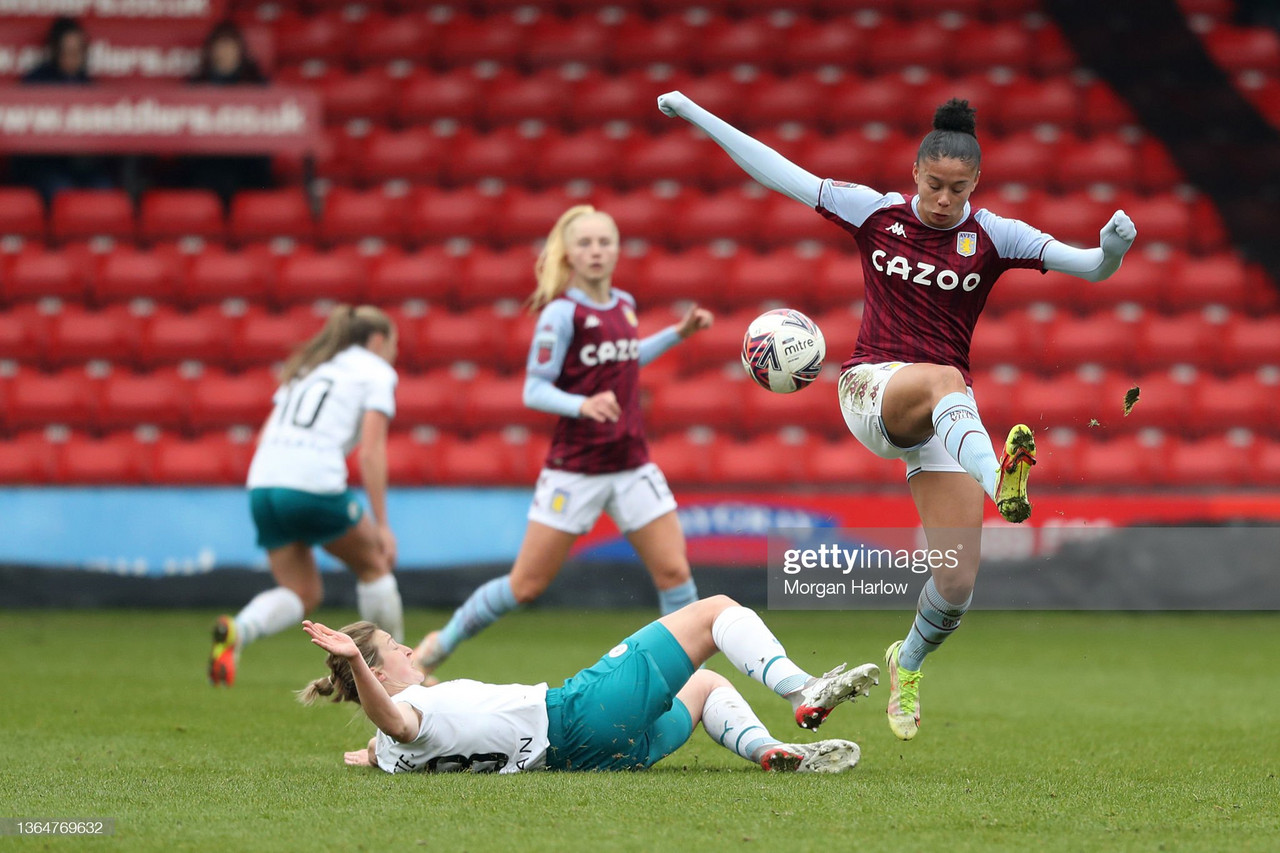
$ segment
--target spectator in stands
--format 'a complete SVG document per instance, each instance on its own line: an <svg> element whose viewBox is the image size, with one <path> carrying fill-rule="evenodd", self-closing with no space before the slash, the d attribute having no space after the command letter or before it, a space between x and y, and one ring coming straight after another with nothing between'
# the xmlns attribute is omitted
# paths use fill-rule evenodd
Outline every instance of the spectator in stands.
<svg viewBox="0 0 1280 853"><path fill-rule="evenodd" d="M274 407L263 428L247 477L251 514L277 586L257 595L233 618L225 614L216 620L208 674L212 683L233 684L241 649L250 642L297 624L323 600L323 587L312 549L317 544L346 565L357 577L356 598L361 618L374 622L395 638L403 635L403 608L395 576L396 542L387 518L387 431L395 410L397 331L391 319L377 307L338 305L320 332L301 345L285 364ZM357 445L361 476L374 518L369 517L349 489L346 456Z"/></svg>
<svg viewBox="0 0 1280 853"><path fill-rule="evenodd" d="M662 113L686 120L707 134L749 175L764 186L807 206L850 233L860 251L866 283L865 309L854 352L844 364L839 386L842 411L853 436L878 457L904 460L909 488L931 548L953 557L934 566L920 594L916 617L906 639L892 644L886 653L890 692L887 714L892 732L903 741L915 737L920 724L919 689L923 660L957 629L970 604L978 568L985 495L1008 522L1021 523L1031 515L1026 478L1037 457L1031 428L1019 423L1009 433L1002 458L997 460L971 388L969 348L974 328L996 278L1013 267L1063 272L1093 282L1113 275L1136 238L1136 225L1120 209L1100 228L1098 248L1072 248L1019 220L1002 218L969 203L980 177L981 152L976 133L976 112L966 100L952 99L935 110L932 130L920 143L912 172L918 194L883 193L861 184L819 178L675 91L658 97Z"/></svg>
<svg viewBox="0 0 1280 853"><path fill-rule="evenodd" d="M115 165L113 159L89 154L77 154L68 156L46 155L14 157L11 164L12 173L18 181L35 186L49 203L58 192L67 189L104 189L113 187L116 182L112 177ZM46 55L44 60L22 77L22 83L37 85L89 85L92 81L88 72L89 39L85 31L78 21L68 17L59 17L53 21L46 37Z"/></svg>
<svg viewBox="0 0 1280 853"><path fill-rule="evenodd" d="M269 81L249 52L243 33L233 22L224 21L213 28L204 42L199 68L188 81L193 84L219 86L266 85ZM265 156L195 156L184 158L181 171L188 186L214 190L228 207L233 196L240 190L266 188L272 185L270 158Z"/></svg>
<svg viewBox="0 0 1280 853"><path fill-rule="evenodd" d="M515 608L538 598L555 578L577 539L591 530L602 512L607 512L638 553L655 580L662 614L672 613L697 599L675 501L661 471L649 458L639 399L639 368L714 321L709 311L693 306L679 323L639 340L634 297L611 286L619 254L619 234L613 217L586 204L569 208L554 225L535 267L537 286L530 300L532 309L541 311L528 357L523 402L529 407L559 416L546 462L536 485L525 537L510 573L480 586L442 629L428 634L417 648L415 662L430 674L462 642Z"/></svg>
<svg viewBox="0 0 1280 853"><path fill-rule="evenodd" d="M792 660L758 614L720 594L693 603L631 634L597 662L553 689L544 683L495 685L463 679L428 687L411 660L412 651L366 621L336 631L309 620L302 625L314 644L327 652L328 675L311 682L298 696L307 705L324 696L357 703L379 730L365 748L345 753L346 764L377 767L387 772L516 772L540 769L568 771L616 771L645 769L685 744L699 721L716 742L767 771L837 773L856 767L861 752L854 742L838 740L786 744L773 737L726 677L698 667L720 650L738 670L789 702L798 726L813 729L838 705L868 694L880 671L873 663L846 671L843 664L822 677L811 676Z"/></svg>

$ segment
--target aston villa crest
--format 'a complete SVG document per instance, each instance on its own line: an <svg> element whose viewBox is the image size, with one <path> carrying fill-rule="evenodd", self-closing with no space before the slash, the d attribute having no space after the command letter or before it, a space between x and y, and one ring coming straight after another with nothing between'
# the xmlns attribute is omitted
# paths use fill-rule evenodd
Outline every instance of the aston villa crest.
<svg viewBox="0 0 1280 853"><path fill-rule="evenodd" d="M963 257L972 257L976 252L977 236L976 232L958 232L957 237L956 252Z"/></svg>

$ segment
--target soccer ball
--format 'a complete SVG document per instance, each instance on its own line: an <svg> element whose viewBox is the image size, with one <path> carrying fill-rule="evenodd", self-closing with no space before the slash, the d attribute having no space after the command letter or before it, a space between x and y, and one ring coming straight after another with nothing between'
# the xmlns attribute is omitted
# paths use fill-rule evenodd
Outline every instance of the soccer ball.
<svg viewBox="0 0 1280 853"><path fill-rule="evenodd" d="M819 375L826 353L824 336L819 328L809 317L793 309L776 309L764 313L750 323L744 338L742 352L742 363L749 376L761 387L776 393L792 393L812 383Z"/></svg>

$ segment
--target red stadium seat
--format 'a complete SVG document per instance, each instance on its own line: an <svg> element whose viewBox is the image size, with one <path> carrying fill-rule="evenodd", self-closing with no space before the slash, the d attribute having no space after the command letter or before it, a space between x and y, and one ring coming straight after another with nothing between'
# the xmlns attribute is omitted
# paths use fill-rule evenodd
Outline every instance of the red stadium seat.
<svg viewBox="0 0 1280 853"><path fill-rule="evenodd" d="M660 135L634 134L624 146L624 154L619 164L618 182L628 187L639 187L664 179L684 184L703 184L708 155L714 156L715 152L707 150L708 141L685 128L676 128Z"/></svg>
<svg viewBox="0 0 1280 853"><path fill-rule="evenodd" d="M455 362L463 361L485 366L495 365L504 351L507 325L507 320L488 308L477 308L467 312L451 313L444 311L431 311L423 319L419 352L423 364L445 368Z"/></svg>
<svg viewBox="0 0 1280 853"><path fill-rule="evenodd" d="M463 307L487 306L500 299L522 300L532 292L535 282L533 271L536 255L527 244L502 250L475 249L462 260L462 274L453 296L454 302Z"/></svg>
<svg viewBox="0 0 1280 853"><path fill-rule="evenodd" d="M537 162L538 139L528 136L519 128L503 127L482 136L465 130L452 139L451 157L442 164L443 180L450 185L469 184L487 178L496 178L506 181L521 182L529 170L529 164Z"/></svg>
<svg viewBox="0 0 1280 853"><path fill-rule="evenodd" d="M1035 44L1032 60L1033 66L1031 71L1043 79L1066 74L1076 68L1080 63L1074 51L1057 26L1050 24L1041 27L1035 31Z"/></svg>
<svg viewBox="0 0 1280 853"><path fill-rule="evenodd" d="M663 433L699 425L741 434L747 432L744 428L744 394L750 390L745 376L730 379L720 371L710 371L675 383L654 388L645 416L646 424Z"/></svg>
<svg viewBox="0 0 1280 853"><path fill-rule="evenodd" d="M1023 321L1024 315L1015 312L997 317L983 316L975 328L971 344L971 366L986 368L1000 364L1025 364L1029 357L1028 346L1030 330Z"/></svg>
<svg viewBox="0 0 1280 853"><path fill-rule="evenodd" d="M951 37L963 45L962 49L956 50L951 57L950 68L952 74L965 74L985 72L994 67L1002 67L1018 72L1025 71L1031 64L1035 48L1033 34L1022 22L1011 21L995 24L972 22L952 32ZM970 102L979 109L985 104Z"/></svg>
<svg viewBox="0 0 1280 853"><path fill-rule="evenodd" d="M847 131L833 136L813 138L801 141L795 154L795 162L817 176L864 184L885 191L890 191L883 183L891 165L884 162L885 140L873 138L860 131ZM911 163L907 162L892 170L892 179L896 183L909 179ZM821 239L822 228L819 224L815 229L815 239Z"/></svg>
<svg viewBox="0 0 1280 853"><path fill-rule="evenodd" d="M370 69L348 74L337 72L326 75L320 82L320 92L323 103L325 120L330 123L340 123L355 119L367 119L374 122L384 122L391 114L397 99L398 82L382 69Z"/></svg>
<svg viewBox="0 0 1280 853"><path fill-rule="evenodd" d="M440 367L438 362L425 373L403 373L400 377L396 392L397 404L396 422L415 426L424 425L446 430L456 430L465 427L467 402L474 380L462 380L453 375L447 367Z"/></svg>
<svg viewBox="0 0 1280 853"><path fill-rule="evenodd" d="M634 275L636 296L647 304L672 302L682 300L712 300L727 277L729 259L713 253L705 247L698 247L675 253L653 251L639 260ZM699 339L700 335L690 338L691 342Z"/></svg>
<svg viewBox="0 0 1280 853"><path fill-rule="evenodd" d="M1166 454L1167 466L1162 472L1164 481L1170 485L1194 488L1240 486L1253 483L1252 466L1252 443L1239 443L1225 436L1220 435L1199 439L1172 442Z"/></svg>
<svg viewBox="0 0 1280 853"><path fill-rule="evenodd" d="M564 117L573 93L573 81L558 69L547 69L526 75L521 75L510 72L500 73L487 81L485 97L480 106L480 120L492 128L528 120L536 120L558 124Z"/></svg>
<svg viewBox="0 0 1280 853"><path fill-rule="evenodd" d="M1015 269L1004 273L992 290L987 302L987 311L1003 312L1011 309L1022 308L1038 303L1053 305L1074 304L1081 287L1080 281L1059 273L1042 274L1038 269Z"/></svg>
<svg viewBox="0 0 1280 853"><path fill-rule="evenodd" d="M713 482L714 471L708 442L691 438L685 433L664 436L649 442L651 459L657 463L670 483L678 487L689 486L705 486Z"/></svg>
<svg viewBox="0 0 1280 853"><path fill-rule="evenodd" d="M404 236L405 224L404 209L406 205L403 198L392 197L379 190L359 191L339 187L330 191L326 197L318 229L320 239L331 245L339 243L374 238L400 243Z"/></svg>
<svg viewBox="0 0 1280 853"><path fill-rule="evenodd" d="M355 251L341 248L323 252L301 248L283 259L271 295L275 304L282 306L296 303L329 300L347 304L359 304L363 298L367 269L365 259Z"/></svg>
<svg viewBox="0 0 1280 853"><path fill-rule="evenodd" d="M104 379L102 389L102 409L97 421L100 428L131 428L140 424L150 424L168 428L178 428L186 422L190 384L173 369L139 374L115 370Z"/></svg>
<svg viewBox="0 0 1280 853"><path fill-rule="evenodd" d="M345 56L350 39L349 26L338 13L307 15L285 13L276 20L273 27L275 39L277 62L292 63L310 60L322 60L328 62L341 61Z"/></svg>
<svg viewBox="0 0 1280 853"><path fill-rule="evenodd" d="M857 26L851 17L844 16L822 19L806 16L799 16L778 42L770 46L769 51L774 54L782 70L817 69L825 66L838 67L846 65L851 57L860 56L864 49L865 31Z"/></svg>
<svg viewBox="0 0 1280 853"><path fill-rule="evenodd" d="M523 403L523 390L525 378L522 374L508 377L479 377L470 384L466 401L466 421L468 428L474 431L499 430L509 426L522 426L549 432L556 419L543 412L526 407Z"/></svg>
<svg viewBox="0 0 1280 853"><path fill-rule="evenodd" d="M802 481L805 474L805 445L789 444L770 434L739 441L718 440L708 448L712 458L714 482L721 485L773 487L777 484Z"/></svg>
<svg viewBox="0 0 1280 853"><path fill-rule="evenodd" d="M433 485L441 480L442 457L451 451L452 439L433 435L432 440L421 440L411 433L393 432L389 438L387 455L389 469L388 474L390 482L398 486L416 486Z"/></svg>
<svg viewBox="0 0 1280 853"><path fill-rule="evenodd" d="M629 15L617 26L613 41L612 59L620 68L627 69L645 68L657 63L673 66L681 66L687 63L698 37L699 30L691 24L683 13L663 15L651 21L639 15Z"/></svg>
<svg viewBox="0 0 1280 853"><path fill-rule="evenodd" d="M371 65L390 62L396 60L423 61L432 57L434 46L433 41L434 29L426 15L412 14L390 16L376 13L367 15L359 22L351 36L352 56L358 63Z"/></svg>
<svg viewBox="0 0 1280 853"><path fill-rule="evenodd" d="M743 336L749 324L760 312L757 307L722 313L710 329L702 331L686 340L674 353L687 369L704 369L719 368L740 370Z"/></svg>
<svg viewBox="0 0 1280 853"><path fill-rule="evenodd" d="M659 92L678 89L709 111L733 124L740 123L743 105L749 91L749 81L738 71L720 71L694 76L682 68L671 76L655 82L660 87L655 89ZM666 122L664 126L669 126L670 122Z"/></svg>
<svg viewBox="0 0 1280 853"><path fill-rule="evenodd" d="M521 50L521 60L530 67L541 68L561 65L572 62L598 67L610 58L613 28L595 15L582 14L564 18L547 15L541 16L530 28Z"/></svg>
<svg viewBox="0 0 1280 853"><path fill-rule="evenodd" d="M1127 253L1119 270L1103 282L1089 284L1063 274L1049 273L1044 277L1065 280L1072 289L1073 294L1068 303L1085 311L1104 307L1111 308L1126 302L1136 303L1149 309L1158 309L1163 298L1162 292L1177 275L1177 270L1186 259L1182 254L1139 250Z"/></svg>
<svg viewBox="0 0 1280 853"><path fill-rule="evenodd" d="M464 286L461 276L461 263L457 257L438 247L428 247L409 253L385 253L371 261L368 298L375 304L386 304L415 299L436 303L446 303L455 290Z"/></svg>
<svg viewBox="0 0 1280 853"><path fill-rule="evenodd" d="M756 244L768 247L787 247L799 242L820 240L836 244L849 238L838 230L832 228L811 208L779 193L769 193L763 200L757 231Z"/></svg>
<svg viewBox="0 0 1280 853"><path fill-rule="evenodd" d="M693 246L717 240L730 240L749 244L755 242L765 200L755 188L741 188L707 194L699 193L686 193L677 205L671 240L679 246Z"/></svg>
<svg viewBox="0 0 1280 853"><path fill-rule="evenodd" d="M114 306L95 311L76 306L67 306L50 317L48 346L45 360L55 364L71 364L89 360L102 359L114 362L131 362L134 357L142 321L125 306Z"/></svg>
<svg viewBox="0 0 1280 853"><path fill-rule="evenodd" d="M1280 410L1277 400L1276 385L1266 383L1253 373L1241 373L1222 380L1204 374L1187 388L1188 404L1181 410L1189 428L1203 434L1216 433L1238 427L1242 427L1279 438L1276 425Z"/></svg>
<svg viewBox="0 0 1280 853"><path fill-rule="evenodd" d="M505 13L481 16L454 15L438 30L434 59L447 67L468 66L480 61L491 61L507 66L513 65L521 55L524 42L528 37L528 25Z"/></svg>
<svg viewBox="0 0 1280 853"><path fill-rule="evenodd" d="M144 298L163 303L176 301L182 279L182 257L175 252L163 249L141 250L130 247L118 247L102 256L91 284L90 291L95 302L101 304Z"/></svg>
<svg viewBox="0 0 1280 853"><path fill-rule="evenodd" d="M1265 26L1237 27L1219 24L1201 37L1208 51L1218 65L1232 74L1248 71L1257 71L1273 77L1280 74L1280 35L1270 28Z"/></svg>
<svg viewBox="0 0 1280 853"><path fill-rule="evenodd" d="M1127 194L1120 195L1113 200L1114 207L1125 211L1141 229L1143 246L1152 243L1166 243L1175 248L1184 249L1192 245L1194 234L1191 203L1185 201L1171 192L1158 195L1143 197Z"/></svg>
<svg viewBox="0 0 1280 853"><path fill-rule="evenodd" d="M37 246L25 246L7 262L5 273L0 282L0 288L4 301L9 303L53 297L79 301L85 298L89 276L89 258L86 253L72 249L56 251Z"/></svg>
<svg viewBox="0 0 1280 853"><path fill-rule="evenodd" d="M453 485L493 486L500 485L527 485L535 480L544 456L544 444L493 433L487 433L471 440L458 442L441 461L442 482Z"/></svg>
<svg viewBox="0 0 1280 853"><path fill-rule="evenodd" d="M815 312L819 303L814 297L813 282L818 278L819 258L810 252L801 252L789 249L779 249L771 252L763 253L740 251L731 258L728 277L711 297L718 304L731 308L756 306L765 301L777 301L804 311ZM804 208L791 202L796 207Z"/></svg>
<svg viewBox="0 0 1280 853"><path fill-rule="evenodd" d="M240 242L263 241L278 237L287 237L299 240L311 240L314 234L314 223L309 202L304 192L297 189L244 191L237 194L233 200L231 209L229 231L231 239Z"/></svg>
<svg viewBox="0 0 1280 853"><path fill-rule="evenodd" d="M143 197L140 209L139 238L147 242L178 239L189 236L195 236L208 240L219 241L225 238L226 230L221 202L215 193L205 190L153 190Z"/></svg>
<svg viewBox="0 0 1280 853"><path fill-rule="evenodd" d="M1208 366L1215 360L1218 352L1219 329L1205 320L1198 312L1186 312L1178 315L1155 315L1144 317L1137 330L1136 337L1137 348L1133 356L1135 364L1148 369L1162 368L1177 363Z"/></svg>
<svg viewBox="0 0 1280 853"><path fill-rule="evenodd" d="M220 371L207 371L194 382L191 394L189 415L192 428L200 430L239 425L259 427L271 411L273 394L278 386L276 378L268 369L258 369L239 374L227 374Z"/></svg>
<svg viewBox="0 0 1280 853"><path fill-rule="evenodd" d="M655 81L644 72L632 71L612 75L595 73L589 74L577 83L575 95L565 107L567 120L579 128L600 127L612 121L622 121L644 125L657 123L654 117L664 118L655 106Z"/></svg>
<svg viewBox="0 0 1280 853"><path fill-rule="evenodd" d="M688 56L704 69L730 69L743 64L758 65L771 61L774 47L785 38L782 31L771 24L768 18L760 16L735 20L727 17L714 18L697 32L698 49Z"/></svg>
<svg viewBox="0 0 1280 853"><path fill-rule="evenodd" d="M29 304L0 310L0 359L10 359L32 365L43 363L43 357L48 341L48 316L35 305Z"/></svg>
<svg viewBox="0 0 1280 853"><path fill-rule="evenodd" d="M424 126L399 132L381 129L372 131L362 145L354 171L359 179L367 184L393 180L405 180L417 183L435 183L446 168L453 142L450 138L439 135Z"/></svg>
<svg viewBox="0 0 1280 853"><path fill-rule="evenodd" d="M56 195L51 206L50 227L51 236L57 241L81 240L102 236L131 241L135 235L135 224L133 207L128 195L124 191L112 190L66 190Z"/></svg>
<svg viewBox="0 0 1280 853"><path fill-rule="evenodd" d="M253 451L253 445L233 442L222 432L204 434L194 439L184 439L162 434L154 446L150 482L165 485L223 485L242 484L247 474L248 463Z"/></svg>
<svg viewBox="0 0 1280 853"><path fill-rule="evenodd" d="M844 307L860 302L865 296L864 270L861 255L834 250L825 252L820 256L815 278L811 284L812 293L802 298L815 302L824 309ZM830 230L838 234L842 233L832 226ZM849 244L853 238L847 238ZM852 346L852 338L848 343ZM855 335L857 323L854 327Z"/></svg>
<svg viewBox="0 0 1280 853"><path fill-rule="evenodd" d="M997 103L993 104L984 118L984 126L993 119L998 129L1005 133L1028 129L1040 124L1055 125L1068 130L1076 127L1081 111L1081 90L1065 77L1053 77L1043 81L1020 76L1004 88Z"/></svg>
<svg viewBox="0 0 1280 853"><path fill-rule="evenodd" d="M57 446L48 440L43 431L28 431L0 441L0 483L8 485L42 485L51 481L56 476L56 456Z"/></svg>
<svg viewBox="0 0 1280 853"><path fill-rule="evenodd" d="M1100 419L1100 384L1082 381L1070 372L1046 379L1027 378L1016 383L1012 389L1015 396L1012 407L1015 418L1030 426L1037 433L1056 428L1088 429L1091 419ZM983 399L990 399L993 395L988 393ZM992 437L999 440L999 433Z"/></svg>
<svg viewBox="0 0 1280 853"><path fill-rule="evenodd" d="M825 119L822 124L828 131L853 133L846 129L873 122L884 123L895 129L902 130L919 122L918 88L901 75L888 74L874 77L843 76L833 85L829 94L829 101L824 109ZM823 173L824 177L836 176L831 173Z"/></svg>
<svg viewBox="0 0 1280 853"><path fill-rule="evenodd" d="M99 407L100 380L90 378L82 368L69 368L53 373L42 373L32 370L19 370L11 379L9 391L9 407L5 419L9 429L42 428L51 424L59 424L74 427L89 427L95 422Z"/></svg>
<svg viewBox="0 0 1280 853"><path fill-rule="evenodd" d="M827 344L829 363L837 367L853 352L860 329L862 314L861 303L850 306L828 310L815 319L823 333Z"/></svg>
<svg viewBox="0 0 1280 853"><path fill-rule="evenodd" d="M1056 181L1059 188L1066 192L1085 188L1096 183L1104 183L1123 188L1131 187L1137 170L1136 147L1118 137L1109 135L1095 137L1087 142L1064 145L1057 159Z"/></svg>
<svg viewBox="0 0 1280 853"><path fill-rule="evenodd" d="M1129 363L1134 356L1139 328L1137 324L1123 320L1111 313L1094 313L1083 318L1067 316L1054 321L1039 340L1042 345L1040 364L1049 372L1073 369L1083 363L1094 363L1119 366Z"/></svg>
<svg viewBox="0 0 1280 853"><path fill-rule="evenodd" d="M0 235L7 236L12 235L34 240L43 240L46 232L44 205L38 193L33 189L22 187L2 187L0 191Z"/></svg>
<svg viewBox="0 0 1280 853"><path fill-rule="evenodd" d="M1147 137L1137 142L1137 169L1135 177L1136 187L1141 191L1149 193L1166 193L1185 181L1181 168L1174 160L1162 141L1151 137Z"/></svg>
<svg viewBox="0 0 1280 853"><path fill-rule="evenodd" d="M1097 79L1085 85L1082 95L1082 114L1080 123L1082 128L1092 132L1113 131L1141 124L1129 106L1105 80Z"/></svg>
<svg viewBox="0 0 1280 853"><path fill-rule="evenodd" d="M189 361L196 361L219 364L229 357L234 322L217 307L209 306L188 313L162 307L146 319L138 345L138 362L145 366L156 366Z"/></svg>
<svg viewBox="0 0 1280 853"><path fill-rule="evenodd" d="M58 446L58 480L63 483L92 485L133 484L143 482L150 471L150 446L141 443L130 433L112 435L99 439L72 434L65 443Z"/></svg>
<svg viewBox="0 0 1280 853"><path fill-rule="evenodd" d="M589 129L575 134L551 134L544 143L537 166L529 175L530 182L545 186L559 185L568 181L582 179L608 185L614 183L620 166L620 158L624 142L616 133L603 129Z"/></svg>
<svg viewBox="0 0 1280 853"><path fill-rule="evenodd" d="M651 188L643 188L630 192L620 192L609 189L597 189L588 200L598 209L608 212L614 219L618 226L622 240L642 239L661 244L667 243L674 228L675 208L679 203L671 195L658 192Z"/></svg>
<svg viewBox="0 0 1280 853"><path fill-rule="evenodd" d="M267 252L256 250L231 251L218 248L205 251L194 256L189 267L183 293L183 301L192 305L206 302L221 301L231 298L243 298L253 302L263 302L267 299L268 283L275 280L276 257Z"/></svg>
<svg viewBox="0 0 1280 853"><path fill-rule="evenodd" d="M553 189L535 192L516 188L501 194L497 199L503 221L491 241L495 244L515 245L523 248L546 237L551 227L570 207L581 204L585 201L580 197L572 196L562 189Z"/></svg>
<svg viewBox="0 0 1280 853"><path fill-rule="evenodd" d="M743 124L748 127L760 127L775 126L782 122L795 122L812 126L825 118L829 92L834 86L825 82L821 76L810 72L800 72L787 78L778 78L768 74L748 84L748 91L741 110Z"/></svg>
<svg viewBox="0 0 1280 853"><path fill-rule="evenodd" d="M1095 438L1096 432L1090 432L1090 440L1078 442L1073 450L1082 484L1090 488L1115 489L1140 489L1156 482L1163 464L1164 447L1145 444L1132 437L1117 437L1106 440Z"/></svg>
<svg viewBox="0 0 1280 853"><path fill-rule="evenodd" d="M1152 428L1178 433L1187 426L1187 408L1194 388L1176 372L1163 367L1137 375L1130 366L1105 375L1095 406L1096 412L1093 416L1109 434ZM1123 413L1123 404L1129 391L1135 387L1139 388L1139 400L1126 417Z"/></svg>
<svg viewBox="0 0 1280 853"><path fill-rule="evenodd" d="M1003 77L990 74L973 72L959 77L932 77L919 85L914 103L919 106L907 116L905 127L916 141L932 129L933 110L953 98L966 99L977 112L978 134L983 141L984 153L984 170L986 165L985 148L991 137L987 134L999 112L1006 84L999 82Z"/></svg>
<svg viewBox="0 0 1280 853"><path fill-rule="evenodd" d="M929 70L941 72L950 68L953 62L955 36L934 21L915 21L908 23L886 21L867 30L864 51L855 61L861 61L872 75L890 73L914 66L922 66Z"/></svg>
<svg viewBox="0 0 1280 853"><path fill-rule="evenodd" d="M1275 486L1280 484L1280 440L1270 439L1259 440L1253 451L1253 469L1254 483L1258 485Z"/></svg>
<svg viewBox="0 0 1280 853"><path fill-rule="evenodd" d="M453 119L465 124L471 124L479 113L486 92L486 83L471 70L464 68L438 74L418 70L406 79L394 109L394 115L402 124L424 124L440 119Z"/></svg>
<svg viewBox="0 0 1280 853"><path fill-rule="evenodd" d="M1037 194L1028 204L1028 223L1061 241L1087 247L1098 247L1100 230L1109 220L1116 208L1108 201L1100 200L1081 191L1054 196Z"/></svg>
<svg viewBox="0 0 1280 853"><path fill-rule="evenodd" d="M424 187L411 198L408 210L408 242L415 244L428 243L439 243L455 238L488 242L501 227L498 197L472 188L463 188L455 190L442 190L432 187Z"/></svg>
<svg viewBox="0 0 1280 853"><path fill-rule="evenodd" d="M829 371L808 387L790 394L776 394L757 387L748 381L745 393L744 420L748 433L770 432L789 425L817 433L835 437L847 435L848 430L841 413L834 371ZM845 357L841 354L830 360L834 362Z"/></svg>
<svg viewBox="0 0 1280 853"><path fill-rule="evenodd" d="M320 331L327 318L308 306L297 306L278 314L268 314L253 309L243 317L235 331L229 356L231 363L240 367L264 365L283 360L298 346Z"/></svg>
<svg viewBox="0 0 1280 853"><path fill-rule="evenodd" d="M1233 319L1223 332L1222 347L1222 359L1234 368L1244 369L1266 365L1280 366L1280 315L1254 319Z"/></svg>
<svg viewBox="0 0 1280 853"><path fill-rule="evenodd" d="M1216 304L1243 310L1250 302L1250 287L1246 268L1240 257L1232 252L1213 255L1187 258L1177 267L1175 275L1165 282L1160 294L1165 307L1173 310L1198 308L1210 304ZM1135 216L1135 223L1143 221Z"/></svg>
<svg viewBox="0 0 1280 853"><path fill-rule="evenodd" d="M800 454L805 464L804 482L822 486L835 486L848 489L862 489L868 486L902 482L905 478L905 470L900 463L880 459L869 452L850 436L838 439L821 440L808 443Z"/></svg>
<svg viewBox="0 0 1280 853"><path fill-rule="evenodd" d="M1031 131L1019 131L982 142L982 184L992 186L1010 182L1020 183L1032 186L1045 186L1056 172L1056 159L1059 154L1058 145ZM1000 215L1005 215L998 204L992 209Z"/></svg>

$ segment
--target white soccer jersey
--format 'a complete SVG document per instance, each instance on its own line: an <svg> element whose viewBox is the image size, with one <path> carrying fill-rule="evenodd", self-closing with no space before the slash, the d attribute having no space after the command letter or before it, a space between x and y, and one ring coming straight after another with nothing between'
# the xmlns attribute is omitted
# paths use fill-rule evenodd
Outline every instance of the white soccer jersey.
<svg viewBox="0 0 1280 853"><path fill-rule="evenodd" d="M409 743L400 743L378 731L375 748L378 766L386 772L456 772L465 770L512 773L543 768L548 745L547 684L527 685L495 685L461 678L430 687L410 686L392 698L395 702L408 704L420 711L422 722L417 738Z"/></svg>
<svg viewBox="0 0 1280 853"><path fill-rule="evenodd" d="M279 388L274 395L274 408L264 427L248 473L248 488L271 487L296 489L318 494L341 493L347 486L346 456L359 444L363 414L370 409L394 417L397 373L386 361L361 346L353 345L304 375Z"/></svg>

